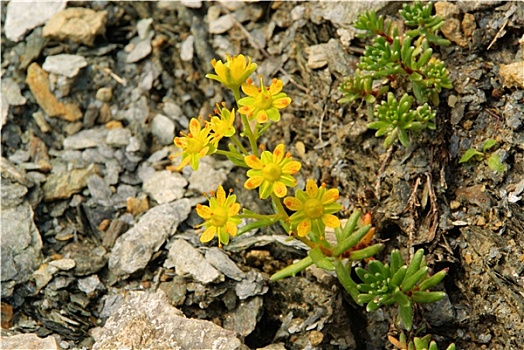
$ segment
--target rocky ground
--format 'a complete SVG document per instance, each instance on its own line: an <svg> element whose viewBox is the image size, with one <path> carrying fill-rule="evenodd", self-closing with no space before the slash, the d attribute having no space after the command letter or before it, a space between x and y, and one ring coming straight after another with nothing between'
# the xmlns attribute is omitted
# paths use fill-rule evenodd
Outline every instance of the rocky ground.
<svg viewBox="0 0 524 350"><path fill-rule="evenodd" d="M428 251L428 264L437 270L448 266L450 273L441 287L450 296L439 303L416 310L415 322L421 334L430 333L443 347L453 341L459 349L521 349L524 342L524 76L524 2L463 2L439 4L438 11L447 20L442 32L453 44L437 51L450 70L454 88L442 93L434 131L423 133L406 149L397 145L387 151L367 127L365 109L360 105L339 106L338 84L353 73L364 47L351 25L360 11L372 8L394 17L401 3L297 2L57 2L49 3L2 3L1 214L2 348L103 349L125 346L134 348L299 349L389 349L386 334L396 334L394 308L368 314L352 302L331 275L313 267L297 277L269 283L270 275L306 253L303 245L291 242L276 228L243 235L223 249L200 243L194 226L201 222L192 208L206 200L202 194L223 185L233 187L247 208L263 210L242 187L244 174L223 159L207 157L198 171L169 172L174 135L187 130L189 118L210 114L218 101L232 105L233 97L204 75L212 70L210 59L241 53L252 57L264 78L280 77L293 102L264 142L271 149L282 141L303 164L298 185L311 178L339 189L348 215L354 208L373 212L378 240L386 242L386 252L399 247L407 256L420 246ZM459 164L458 160L469 147L480 148L488 137L497 140L496 151L507 170L494 173L484 161Z"/></svg>

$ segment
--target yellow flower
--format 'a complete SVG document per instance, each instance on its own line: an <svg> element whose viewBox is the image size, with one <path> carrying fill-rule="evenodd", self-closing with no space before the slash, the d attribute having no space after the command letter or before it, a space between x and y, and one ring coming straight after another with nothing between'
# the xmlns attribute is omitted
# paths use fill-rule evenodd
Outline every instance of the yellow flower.
<svg viewBox="0 0 524 350"><path fill-rule="evenodd" d="M198 170L200 158L215 152L216 148L211 142L213 137L210 133L211 129L207 123L203 129L200 121L194 118L192 118L189 125L189 129L190 133L181 137L175 137L174 142L176 146L182 149L182 161L176 169L180 170L189 163L194 170Z"/></svg>
<svg viewBox="0 0 524 350"><path fill-rule="evenodd" d="M325 183L319 188L314 180L308 180L306 186L306 191L297 190L294 197L285 197L284 202L287 208L295 212L290 218L290 222L293 228L296 228L298 235L302 237L306 236L311 231L318 236L323 237L325 230L325 226L336 228L340 226L340 221L336 216L332 215L341 209L341 205L335 202L339 197L339 193L337 189L332 189L326 190Z"/></svg>
<svg viewBox="0 0 524 350"><path fill-rule="evenodd" d="M238 215L240 208L240 204L236 202L236 195L230 195L226 197L225 191L222 186L219 186L215 195L209 198L209 206L197 204L196 211L199 216L206 221L199 226L205 225L206 228L200 238L200 242L209 242L216 235L218 236L219 244L220 245L229 243L229 235L235 236L237 232L237 226L242 220L236 216Z"/></svg>
<svg viewBox="0 0 524 350"><path fill-rule="evenodd" d="M214 58L211 62L216 74L206 74L206 77L217 81L223 84L224 86L233 90L239 88L257 68L257 64L251 62L251 58L247 56L247 63L244 55L240 54L240 55L231 57L226 54L226 62L216 61Z"/></svg>
<svg viewBox="0 0 524 350"><path fill-rule="evenodd" d="M287 193L287 187L292 187L296 186L297 181L291 176L299 171L301 167L301 163L297 161L293 161L289 152L284 154L284 144L279 144L271 154L268 150L263 152L260 159L254 155L246 156L244 159L246 164L251 168L247 173L248 179L243 186L247 189L254 189L259 187L259 195L261 199L266 199L274 192L278 198L283 198Z"/></svg>
<svg viewBox="0 0 524 350"><path fill-rule="evenodd" d="M226 108L221 108L217 103L217 108L214 112L219 116L213 116L210 121L210 125L211 129L214 133L212 142L216 147L219 141L224 137L230 137L235 134L235 129L234 125L235 117L235 108L230 111ZM222 104L225 106L225 103Z"/></svg>
<svg viewBox="0 0 524 350"><path fill-rule="evenodd" d="M260 88L253 85L251 79L246 83L242 84L242 90L249 97L241 98L238 102L241 107L238 112L242 114L246 114L248 117L255 118L258 123L264 123L269 120L276 121L280 121L280 114L279 110L287 106L291 103L291 99L285 93L281 91L283 87L283 82L278 79L273 79L271 84L269 87L265 87L261 76L260 77Z"/></svg>

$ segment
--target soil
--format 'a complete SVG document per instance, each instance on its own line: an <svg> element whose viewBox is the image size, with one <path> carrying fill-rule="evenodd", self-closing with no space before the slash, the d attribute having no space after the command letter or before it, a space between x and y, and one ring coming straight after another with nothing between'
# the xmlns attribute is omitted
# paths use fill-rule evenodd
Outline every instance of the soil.
<svg viewBox="0 0 524 350"><path fill-rule="evenodd" d="M472 31L457 30L465 44L461 46L456 42L435 51L449 69L454 87L441 93L436 121L437 129L413 136L408 149L397 143L387 151L382 145L383 141L366 128L368 118L365 106L357 103L341 106L336 102L341 96L337 89L344 76L353 74L365 43L355 38L347 45L338 45L328 52L328 66L310 68L307 48L339 38L338 26L317 13L318 3L262 2L244 5L259 16L255 20L238 23L220 37L227 39L226 48L252 57L269 77L277 76L286 82L284 90L294 101L263 142L269 150L282 142L303 165L298 179L300 185L310 178L339 189L345 217L356 209L371 212L377 231L375 240L387 246L376 258L383 260L392 249L400 249L407 259L417 248L425 248L428 264L435 271L449 267L449 274L441 287L449 295L444 301L415 309L415 334L431 333L442 349L453 341L459 349L522 349L524 342L524 186L524 86L501 74L501 66L523 61L524 2L462 3L455 18L462 22L467 14L472 15L476 24ZM264 295L263 313L254 331L244 339L247 346L257 348L280 342L290 349L391 349L386 334L398 335L395 309L383 309L369 314L352 302L333 276L314 268L298 276L271 283L268 276L302 256L306 252L272 243L239 249L224 248L244 271L255 270L263 273L270 290ZM166 95L180 106L185 116L208 115L216 102L233 103L233 96L203 76L211 70L210 60L224 51L207 31L206 16L212 4L204 2L199 9L187 8L179 4L171 9L159 9L154 2L81 2L70 5L109 11L106 35L97 38L92 49L71 43L49 41L35 60L41 64L47 55L65 52L85 54L99 50L89 65L117 62L117 50L101 51L111 43L120 49L127 45L140 18L153 18L156 32L162 34L161 48L154 52L154 63L160 66L162 73L172 77L173 86L156 83L146 96L150 111L161 110ZM9 158L16 150L30 147L22 135L32 133L41 139L49 149L61 149L68 122L52 120L52 133L43 134L30 115L39 109L26 84L20 83L28 103L11 112L2 131L2 157ZM37 334L58 334L72 346L88 345L89 331L96 324L89 320L100 311L94 306L79 318L85 320L79 332L48 323L31 308L41 307L45 294L19 293L4 301L14 306L13 326L19 333L25 330L20 320L38 318ZM76 94L93 97L98 89L109 84L114 87L114 106L124 111L127 107L131 89L90 68L74 88ZM494 138L498 145L491 151L499 154L507 169L499 173L490 170L485 160L459 163L460 158L468 148L480 149L487 138ZM186 316L222 322L221 317L228 311L222 301L211 301L207 309L202 310L197 302L179 306ZM117 283L119 287L142 285L156 275L167 256L162 248L145 270ZM244 174L235 168L226 182L250 209L267 209L242 188ZM34 205L36 224L42 234L49 230L50 211L56 203L40 201ZM139 84L140 69L153 59L149 57L132 69L116 65L111 68L132 86ZM191 32L195 37L195 58L189 61L180 60L181 43ZM11 77L25 81L26 70L12 69L3 55L2 78ZM48 242L44 235L43 255L64 254L63 245ZM303 24L294 28L290 13L298 6L304 7ZM56 220L82 221L78 213L69 207ZM270 37L262 46L251 33L272 29ZM380 10L387 16L397 17L398 3ZM91 248L93 240L80 234L76 243ZM115 284L104 266L100 278L104 284ZM147 156L163 147L153 140L148 145ZM276 227L258 234L283 234ZM124 208L111 212L109 220L119 217ZM100 292L90 304L95 306L104 295ZM184 227L189 230L196 218L191 217ZM13 50L14 44L6 42L3 51ZM87 108L87 99L78 103L84 112ZM59 303L49 306L58 310L65 306ZM183 122L178 122L177 131L184 130ZM149 198L150 207L157 205Z"/></svg>

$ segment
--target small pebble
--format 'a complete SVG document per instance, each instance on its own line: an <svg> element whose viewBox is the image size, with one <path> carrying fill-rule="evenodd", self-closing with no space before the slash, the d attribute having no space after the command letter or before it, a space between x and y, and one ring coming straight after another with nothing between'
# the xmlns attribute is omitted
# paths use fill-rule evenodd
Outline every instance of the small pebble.
<svg viewBox="0 0 524 350"><path fill-rule="evenodd" d="M95 98L100 101L108 103L111 101L112 97L112 89L108 87L104 87L97 90Z"/></svg>

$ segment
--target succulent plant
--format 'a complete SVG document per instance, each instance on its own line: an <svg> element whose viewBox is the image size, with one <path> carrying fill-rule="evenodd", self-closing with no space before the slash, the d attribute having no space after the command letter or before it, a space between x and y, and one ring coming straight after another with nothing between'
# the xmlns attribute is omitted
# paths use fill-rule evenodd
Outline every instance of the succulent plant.
<svg viewBox="0 0 524 350"><path fill-rule="evenodd" d="M438 301L445 297L445 293L440 291L427 291L431 288L440 283L447 273L447 269L442 270L430 277L428 274L428 268L425 261L423 249L419 249L414 255L409 265L405 265L399 250L395 250L391 253L390 264L384 264L376 260L368 262L367 270L359 267L354 270L363 283L356 285L360 293L357 298L358 304L367 304L366 310L370 312L378 309L383 305L388 305L397 304L399 309L399 315L403 325L406 330L410 330L412 326L413 308L413 303L430 303Z"/></svg>

